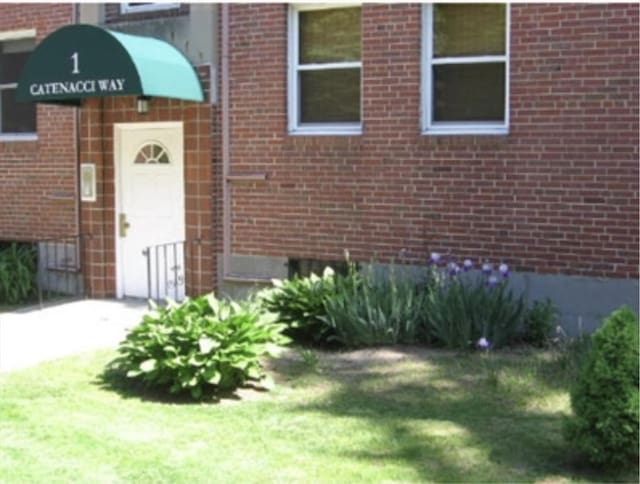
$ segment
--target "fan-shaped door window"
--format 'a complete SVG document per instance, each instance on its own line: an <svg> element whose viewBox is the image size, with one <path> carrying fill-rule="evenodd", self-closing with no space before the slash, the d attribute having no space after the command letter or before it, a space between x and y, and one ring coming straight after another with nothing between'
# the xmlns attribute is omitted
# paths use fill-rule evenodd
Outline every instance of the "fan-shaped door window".
<svg viewBox="0 0 640 484"><path fill-rule="evenodd" d="M151 142L145 144L138 152L134 160L134 164L168 164L171 162L167 150L161 145L155 142Z"/></svg>

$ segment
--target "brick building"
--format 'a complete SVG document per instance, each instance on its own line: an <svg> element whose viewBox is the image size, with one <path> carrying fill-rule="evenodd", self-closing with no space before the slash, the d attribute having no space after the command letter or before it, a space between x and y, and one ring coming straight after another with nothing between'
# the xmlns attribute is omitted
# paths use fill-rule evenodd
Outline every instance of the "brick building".
<svg viewBox="0 0 640 484"><path fill-rule="evenodd" d="M36 43L61 26L74 22L74 8L68 4L49 5L27 4L22 5L0 4L0 52L2 56L0 84L0 185L0 240L37 240L77 233L77 182L75 136L75 113L71 110L49 105L23 105L17 108L13 101L20 66Z"/></svg>
<svg viewBox="0 0 640 484"><path fill-rule="evenodd" d="M197 71L205 92L205 103L152 96L147 113L138 112L136 96L85 97L78 112L78 130L73 129L76 109L38 105L37 139L0 139L0 238L36 239L76 232L83 235L83 278L88 292L95 296L141 296L148 286L169 293L184 282L188 292L231 291L241 286L287 275L292 267L314 266L341 259L345 249L358 261L385 264L398 259L420 266L432 251L451 252L462 259L506 261L519 273L513 281L534 298L549 296L561 307L566 324L592 327L600 317L622 302L638 307L639 211L638 207L639 7L633 4L541 4L488 5L366 4L356 5L229 4L221 6L186 4L122 4L59 6L38 25L37 5L1 6L0 40L16 31L34 29L37 42L58 26L78 22L147 38L164 38L184 53ZM125 218L152 199L163 215L170 207L180 207L176 223L147 217L145 229ZM79 164L92 166L97 197L78 202ZM182 175L159 175L164 152L173 156ZM125 164L141 156L156 174ZM159 181L130 187L129 180L153 177ZM139 249L152 246L148 266ZM157 249L162 242L187 242ZM178 226L170 233L153 227ZM121 236L130 223L130 240ZM47 199L32 197L37 189Z"/></svg>

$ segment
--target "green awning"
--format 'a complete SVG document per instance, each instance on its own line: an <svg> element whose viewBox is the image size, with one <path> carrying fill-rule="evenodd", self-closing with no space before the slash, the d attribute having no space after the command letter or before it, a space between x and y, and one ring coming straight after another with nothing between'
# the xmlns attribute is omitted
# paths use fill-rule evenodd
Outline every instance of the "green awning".
<svg viewBox="0 0 640 484"><path fill-rule="evenodd" d="M91 25L77 24L58 29L43 40L30 55L18 81L17 100L24 101L79 105L83 98L125 95L133 95L171 98L199 102L204 101L203 90L195 69L180 51L168 43L157 39L114 32Z"/></svg>

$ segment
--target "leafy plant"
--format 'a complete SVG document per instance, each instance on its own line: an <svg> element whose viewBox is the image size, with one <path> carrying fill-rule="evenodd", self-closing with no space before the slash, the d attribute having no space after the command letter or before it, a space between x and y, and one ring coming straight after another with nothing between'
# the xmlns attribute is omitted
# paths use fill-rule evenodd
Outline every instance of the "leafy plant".
<svg viewBox="0 0 640 484"><path fill-rule="evenodd" d="M534 301L533 305L527 310L524 320L524 336L523 338L525 342L537 347L546 347L558 318L558 310L549 298L544 301Z"/></svg>
<svg viewBox="0 0 640 484"><path fill-rule="evenodd" d="M302 278L296 275L293 279L284 281L276 279L272 280L274 287L263 291L260 296L265 307L270 311L278 314L279 320L287 325L286 333L298 342L317 343L326 340L330 335L330 329L322 319L325 315L325 302L335 291L333 270L327 266L321 278L312 273L309 277Z"/></svg>
<svg viewBox="0 0 640 484"><path fill-rule="evenodd" d="M131 330L118 349L119 355L110 365L109 369L144 382L149 386L167 388L172 393L189 392L193 398L199 399L218 390L232 390L250 381L267 381L259 359L264 355L276 356L281 352L281 347L289 341L287 337L281 334L286 325L276 323L276 316L264 310L252 300L242 303L221 301L211 294L177 304L170 301L167 308L156 307L153 313L145 316L140 324Z"/></svg>
<svg viewBox="0 0 640 484"><path fill-rule="evenodd" d="M638 457L639 400L638 317L630 308L623 306L610 315L599 330L592 337L593 346L586 362L571 393L571 401L574 417L565 422L565 437L572 446L587 456L592 463L612 466L628 464Z"/></svg>
<svg viewBox="0 0 640 484"><path fill-rule="evenodd" d="M432 339L437 343L449 348L461 349L470 347L480 338L488 339L494 348L498 348L515 341L522 321L526 305L523 295L517 296L508 288L508 268L505 263L500 266L500 277L492 275L492 267L484 263L482 276L476 278L473 273L462 274L463 269L454 262L449 262L442 266L437 265L442 260L438 254L432 254L432 259L436 259L426 289L425 309L428 326L423 330L422 339ZM467 271L471 269L470 261L466 260L464 266Z"/></svg>
<svg viewBox="0 0 640 484"><path fill-rule="evenodd" d="M30 244L20 244L15 242L3 248L0 248L0 304L18 304L24 302L34 295L36 290L37 262L35 250Z"/></svg>
<svg viewBox="0 0 640 484"><path fill-rule="evenodd" d="M309 372L316 373L320 372L319 367L320 359L317 353L312 349L307 348L299 349L299 354L301 358L304 368Z"/></svg>
<svg viewBox="0 0 640 484"><path fill-rule="evenodd" d="M377 277L372 270L361 274L352 264L347 274L335 276L335 291L325 302L326 315L321 318L331 329L334 333L331 339L344 346L352 347L415 342L419 327L423 324L423 315L424 293L418 289L417 283L405 274L398 276L394 267L388 277Z"/></svg>

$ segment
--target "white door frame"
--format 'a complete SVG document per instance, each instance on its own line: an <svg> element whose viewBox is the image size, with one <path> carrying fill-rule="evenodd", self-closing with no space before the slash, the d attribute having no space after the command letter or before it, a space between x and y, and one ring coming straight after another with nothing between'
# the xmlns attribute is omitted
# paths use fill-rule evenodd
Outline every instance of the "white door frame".
<svg viewBox="0 0 640 484"><path fill-rule="evenodd" d="M120 238L118 232L119 227L118 222L118 218L122 208L121 181L121 172L120 165L122 160L120 159L122 138L123 132L127 131L160 128L181 128L184 137L184 123L181 121L173 121L169 122L153 122L131 123L114 123L113 128L114 143L113 147L114 163L114 226L115 266L116 288L116 296L119 300L124 297L124 285L123 281L124 273L122 269L122 252ZM183 164L182 168L184 173L184 147L182 154ZM185 194L186 194L186 187L182 187ZM183 184L186 182L183 176Z"/></svg>

